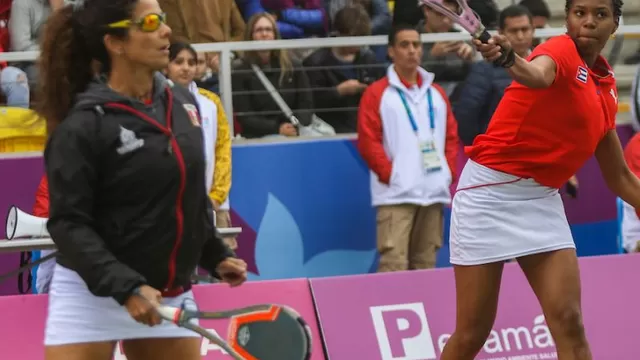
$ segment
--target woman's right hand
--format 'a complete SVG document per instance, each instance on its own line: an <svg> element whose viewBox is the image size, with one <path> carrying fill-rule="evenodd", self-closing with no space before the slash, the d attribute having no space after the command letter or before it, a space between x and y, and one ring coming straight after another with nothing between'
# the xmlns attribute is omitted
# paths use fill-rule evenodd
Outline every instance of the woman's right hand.
<svg viewBox="0 0 640 360"><path fill-rule="evenodd" d="M473 43L476 48L481 54L484 59L489 62L493 62L498 59L502 56L502 54L510 51L512 47L510 43L504 35L494 35L486 44L481 42L480 40L474 39Z"/></svg>
<svg viewBox="0 0 640 360"><path fill-rule="evenodd" d="M134 294L129 297L125 303L125 306L130 315L137 321L143 324L150 326L159 325L162 321L162 319L156 311L156 307L160 305L162 301L162 297L161 292L147 285L142 285Z"/></svg>

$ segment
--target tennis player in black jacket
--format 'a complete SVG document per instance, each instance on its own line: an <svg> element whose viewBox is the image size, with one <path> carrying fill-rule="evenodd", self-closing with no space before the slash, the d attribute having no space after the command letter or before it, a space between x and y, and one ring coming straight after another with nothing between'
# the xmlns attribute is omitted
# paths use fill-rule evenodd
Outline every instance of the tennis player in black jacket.
<svg viewBox="0 0 640 360"><path fill-rule="evenodd" d="M41 112L48 122L50 137L44 154L50 195L49 231L60 252L51 283L45 338L46 360L110 360L117 340L122 340L128 360L200 359L200 337L189 331L161 321L154 308L159 302L178 306L194 296L190 290L190 278L198 264L235 287L246 280L246 264L237 258L215 234L210 203L205 188L205 163L202 133L195 101L186 89L171 87L157 71L168 66L170 29L156 0L87 0L66 6L49 17L41 54Z"/></svg>

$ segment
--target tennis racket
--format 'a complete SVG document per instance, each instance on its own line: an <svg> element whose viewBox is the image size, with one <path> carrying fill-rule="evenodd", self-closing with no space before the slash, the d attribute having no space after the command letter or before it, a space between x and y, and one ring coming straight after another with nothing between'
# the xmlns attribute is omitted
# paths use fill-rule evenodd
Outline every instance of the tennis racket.
<svg viewBox="0 0 640 360"><path fill-rule="evenodd" d="M447 17L470 33L474 38L479 40L484 43L488 43L491 38L491 34L486 29L475 12L471 9L465 0L420 0L418 4L427 6L437 12ZM494 63L501 66L515 59L515 55L512 49L503 53ZM445 4L445 2L452 2L454 1L458 4L458 13L451 11Z"/></svg>
<svg viewBox="0 0 640 360"><path fill-rule="evenodd" d="M201 311L165 306L160 306L156 309L162 318L184 328L194 331L222 348L236 360L310 360L312 340L310 328L299 314L291 308L283 305L265 304L252 306L224 311L213 312ZM192 319L231 319L226 341L215 334L191 322Z"/></svg>

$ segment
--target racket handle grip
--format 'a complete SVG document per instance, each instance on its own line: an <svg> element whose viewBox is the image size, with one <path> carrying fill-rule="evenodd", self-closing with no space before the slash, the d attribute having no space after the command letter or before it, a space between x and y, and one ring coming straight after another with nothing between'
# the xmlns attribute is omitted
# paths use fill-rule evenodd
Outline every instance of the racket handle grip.
<svg viewBox="0 0 640 360"><path fill-rule="evenodd" d="M511 63L511 65L507 65L510 66L512 65L513 58L514 54L512 49L506 52L505 52L503 48L502 52L503 52L501 56L496 60L493 63L498 66L504 66L506 62L507 63ZM477 38L477 39L486 44L491 38L491 34L485 29Z"/></svg>
<svg viewBox="0 0 640 360"><path fill-rule="evenodd" d="M181 317L182 310L178 308L163 305L159 305L156 309L161 318L165 319L166 320L177 324L179 321Z"/></svg>
<svg viewBox="0 0 640 360"><path fill-rule="evenodd" d="M480 35L479 37L478 35L478 40L482 41L481 42L486 44L491 38L491 34L485 29Z"/></svg>

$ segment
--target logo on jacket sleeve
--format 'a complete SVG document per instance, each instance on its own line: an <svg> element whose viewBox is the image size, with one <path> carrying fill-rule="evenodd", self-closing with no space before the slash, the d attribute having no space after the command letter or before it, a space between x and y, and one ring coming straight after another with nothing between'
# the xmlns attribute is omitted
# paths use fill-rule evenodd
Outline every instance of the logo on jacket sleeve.
<svg viewBox="0 0 640 360"><path fill-rule="evenodd" d="M120 134L119 139L120 137L121 146L117 148L117 153L121 155L127 154L140 148L144 146L144 139L138 139L133 131L127 129L121 126L120 127Z"/></svg>
<svg viewBox="0 0 640 360"><path fill-rule="evenodd" d="M191 104L184 104L183 106L187 113L191 122L194 126L200 126L200 121L198 111L195 105Z"/></svg>

